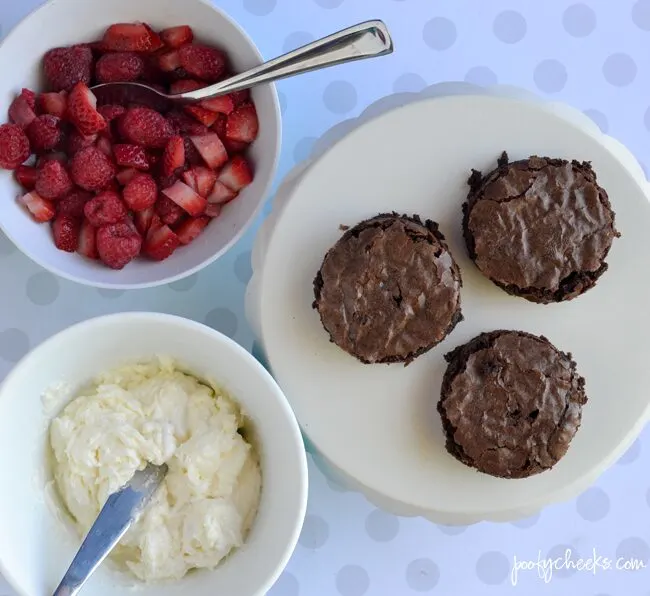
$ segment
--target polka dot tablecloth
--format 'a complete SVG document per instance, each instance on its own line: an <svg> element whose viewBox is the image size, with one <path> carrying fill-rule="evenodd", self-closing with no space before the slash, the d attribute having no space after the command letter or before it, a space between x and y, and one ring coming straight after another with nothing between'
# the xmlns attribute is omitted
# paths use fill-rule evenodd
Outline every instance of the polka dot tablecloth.
<svg viewBox="0 0 650 596"><path fill-rule="evenodd" d="M280 174L286 174L293 165L309 156L314 140L340 120L357 115L366 105L392 92L417 91L429 84L447 80L463 80L481 85L513 84L583 109L603 130L624 142L644 164L650 164L650 0L546 0L217 0L249 32L267 58L363 19L382 18L395 38L396 54L381 61L356 63L282 82L279 86L284 122L284 141ZM650 436L646 432L611 470L573 502L550 507L538 515L510 524L480 524L470 527L437 526L420 519L399 518L373 508L363 497L328 482L312 464L309 510L296 552L270 596L408 596L417 594L491 596L509 594L532 596L650 596ZM72 323L101 314L123 310L157 310L194 318L222 331L256 353L242 308L245 286L251 274L250 251L254 229L229 254L203 272L163 288L133 292L99 291L58 280L26 259L0 233L0 378L33 346ZM0 3L1 36L34 7L34 0ZM0 580L0 596L9 595L12 591ZM544 567L546 558L558 559L553 567Z"/></svg>

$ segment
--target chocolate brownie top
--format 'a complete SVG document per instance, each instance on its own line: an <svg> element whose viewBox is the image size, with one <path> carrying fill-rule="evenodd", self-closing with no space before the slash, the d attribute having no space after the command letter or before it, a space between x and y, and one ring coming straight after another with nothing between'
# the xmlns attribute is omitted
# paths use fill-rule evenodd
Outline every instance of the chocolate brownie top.
<svg viewBox="0 0 650 596"><path fill-rule="evenodd" d="M315 298L314 306L319 312L322 323L335 344L365 363L392 362L408 362L440 342L453 328L460 319L460 273L436 224L430 221L423 222L416 216L410 217L393 214L382 214L351 227L329 251L314 282Z"/></svg>
<svg viewBox="0 0 650 596"><path fill-rule="evenodd" d="M499 167L484 177L475 171L470 179L471 188L465 208L464 228L470 255L480 270L488 277L501 285L524 289L542 290L551 293L556 292L572 275L593 274L601 270L613 240L618 234L615 228L614 217L607 194L597 183L596 176L589 163L534 156L525 160L509 163L505 152L499 161Z"/></svg>
<svg viewBox="0 0 650 596"><path fill-rule="evenodd" d="M577 374L576 365L571 356L556 349L546 338L519 331L499 331L482 334L447 355L448 367L443 379L439 408L447 438L447 450L464 463L490 475L508 478L522 478L549 469L563 457L580 425L582 405L587 401L584 390L584 379Z"/></svg>

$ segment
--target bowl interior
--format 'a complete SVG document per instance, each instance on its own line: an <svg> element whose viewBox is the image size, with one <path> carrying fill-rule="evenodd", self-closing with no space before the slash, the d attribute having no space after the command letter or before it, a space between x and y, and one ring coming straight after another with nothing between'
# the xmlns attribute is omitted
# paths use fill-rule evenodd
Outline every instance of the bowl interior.
<svg viewBox="0 0 650 596"><path fill-rule="evenodd" d="M49 225L37 225L25 210L12 201L22 192L9 171L0 170L0 195L7 206L0 213L0 228L28 257L57 275L82 283L99 287L122 288L146 287L167 283L191 274L221 256L242 235L262 206L275 173L280 141L280 115L275 88L271 83L252 90L260 121L260 134L249 152L255 168L255 179L190 246L182 248L161 264L138 259L121 271L113 271L95 262L57 250L53 244ZM186 23L194 29L197 39L217 45L228 51L234 70L241 71L261 63L261 57L252 41L239 27L217 9L199 0L109 0L99 4L82 0L58 0L49 3L30 15L11 32L0 47L0 121L6 121L8 107L21 88L41 89L41 57L51 48L89 41L99 38L107 26L115 22L147 21L156 29Z"/></svg>
<svg viewBox="0 0 650 596"><path fill-rule="evenodd" d="M299 429L283 394L270 376L254 358L230 339L200 324L169 315L130 313L98 318L76 325L48 340L25 358L6 379L0 391L0 451L6 455L0 459L0 475L12 490L0 491L0 517L3 521L0 536L0 571L21 595L30 596L52 593L79 546L79 540L65 523L51 491L45 490L50 477L46 459L48 424L69 398L45 407L41 396L59 382L61 387L78 388L100 372L130 361L162 353L171 356L199 376L216 380L238 401L248 415L260 446L263 485L260 509L246 544L214 571L191 572L180 582L137 588L142 596L165 596L231 594L239 596L262 596L271 586L287 562L295 546L305 513L307 486L306 460ZM105 563L88 582L87 592L96 596L105 596L130 593L134 581Z"/></svg>

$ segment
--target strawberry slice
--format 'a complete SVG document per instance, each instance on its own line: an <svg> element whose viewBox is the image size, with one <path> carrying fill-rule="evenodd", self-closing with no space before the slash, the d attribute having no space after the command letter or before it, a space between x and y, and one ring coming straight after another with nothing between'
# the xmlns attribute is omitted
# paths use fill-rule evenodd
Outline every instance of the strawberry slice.
<svg viewBox="0 0 650 596"><path fill-rule="evenodd" d="M183 180L191 189L198 193L198 187L197 183L196 174L193 167L183 172Z"/></svg>
<svg viewBox="0 0 650 596"><path fill-rule="evenodd" d="M196 192L202 196L207 198L213 190L217 177L216 173L211 169L201 166L195 166L192 168L196 185Z"/></svg>
<svg viewBox="0 0 650 596"><path fill-rule="evenodd" d="M141 211L135 212L133 216L133 220L136 228L142 237L146 237L148 231L152 222L155 212L154 207L153 206Z"/></svg>
<svg viewBox="0 0 650 596"><path fill-rule="evenodd" d="M173 232L169 226L163 223L155 216L152 221L144 243L143 250L146 255L155 260L161 261L170 257L180 244L178 236Z"/></svg>
<svg viewBox="0 0 650 596"><path fill-rule="evenodd" d="M185 111L206 127L212 126L217 119L219 115L215 112L205 108L200 105L189 105L184 107Z"/></svg>
<svg viewBox="0 0 650 596"><path fill-rule="evenodd" d="M35 191L32 191L19 198L19 202L30 212L35 221L42 223L51 220L56 214L55 208L52 202L42 197Z"/></svg>
<svg viewBox="0 0 650 596"><path fill-rule="evenodd" d="M228 154L222 142L217 134L213 133L209 133L202 136L193 136L189 137L191 141L207 165L213 169L221 167L228 159Z"/></svg>
<svg viewBox="0 0 650 596"><path fill-rule="evenodd" d="M171 127L175 132L175 134L200 136L208 133L209 129L204 125L200 123L186 113L178 111L172 111L167 114L167 119Z"/></svg>
<svg viewBox="0 0 650 596"><path fill-rule="evenodd" d="M111 122L113 120L117 118L126 112L126 108L120 105L112 104L107 104L99 107L98 112L104 117L107 122Z"/></svg>
<svg viewBox="0 0 650 596"><path fill-rule="evenodd" d="M68 117L82 135L87 136L102 131L107 128L108 124L101 114L96 110L97 100L95 96L85 83L79 82L72 89L68 97Z"/></svg>
<svg viewBox="0 0 650 596"><path fill-rule="evenodd" d="M253 104L246 104L239 107L229 115L226 125L226 135L229 140L245 143L251 143L257 138L259 130L259 123L257 113Z"/></svg>
<svg viewBox="0 0 650 596"><path fill-rule="evenodd" d="M171 48L178 48L193 41L193 31L189 26L185 25L166 28L160 32L160 38L165 45Z"/></svg>
<svg viewBox="0 0 650 596"><path fill-rule="evenodd" d="M135 22L137 23L120 23L111 25L106 31L101 42L102 49L106 51L121 52L125 51L140 52L151 52L155 51L161 47L162 43L158 35L147 25L143 23Z"/></svg>
<svg viewBox="0 0 650 596"><path fill-rule="evenodd" d="M150 168L149 163L145 149L140 146L131 144L117 144L113 146L113 152L117 165L129 168L135 168L146 171ZM120 183L124 184L121 180Z"/></svg>
<svg viewBox="0 0 650 596"><path fill-rule="evenodd" d="M185 150L184 141L181 136L173 136L168 142L163 152L162 163L163 175L168 176L175 175L176 171L183 168L185 164Z"/></svg>
<svg viewBox="0 0 650 596"><path fill-rule="evenodd" d="M181 223L175 231L181 244L186 245L190 243L198 237L208 224L210 222L210 218L202 215L201 217L191 218Z"/></svg>
<svg viewBox="0 0 650 596"><path fill-rule="evenodd" d="M38 174L38 170L32 166L20 165L14 172L15 179L21 186L27 190L33 190L35 186L36 181Z"/></svg>
<svg viewBox="0 0 650 596"><path fill-rule="evenodd" d="M181 67L179 52L177 50L173 50L158 56L158 65L160 70L164 72L172 72Z"/></svg>
<svg viewBox="0 0 650 596"><path fill-rule="evenodd" d="M22 93L16 97L11 104L8 111L10 121L13 123L25 128L36 118L36 113L27 98Z"/></svg>
<svg viewBox="0 0 650 596"><path fill-rule="evenodd" d="M177 94L184 93L196 90L201 88L205 86L205 83L190 79L181 79L170 84L170 94Z"/></svg>
<svg viewBox="0 0 650 596"><path fill-rule="evenodd" d="M213 112L220 113L228 115L236 108L231 97L226 95L209 99L203 100L200 102L200 106Z"/></svg>
<svg viewBox="0 0 650 596"><path fill-rule="evenodd" d="M55 246L60 250L67 252L76 252L79 244L80 228L80 223L78 219L64 215L57 215L52 224L52 229Z"/></svg>
<svg viewBox="0 0 650 596"><path fill-rule="evenodd" d="M223 208L223 204L212 203L208 203L205 212L205 216L206 216L212 219L217 218L221 213Z"/></svg>
<svg viewBox="0 0 650 596"><path fill-rule="evenodd" d="M211 130L220 137L223 143L227 140L226 134L227 116L224 114L218 114L218 117L214 124L211 126Z"/></svg>
<svg viewBox="0 0 650 596"><path fill-rule="evenodd" d="M84 211L86 203L93 198L92 194L86 191L79 189L75 189L57 202L56 206L57 214L60 215L65 215L79 219L84 218Z"/></svg>
<svg viewBox="0 0 650 596"><path fill-rule="evenodd" d="M61 118L65 116L67 109L67 92L61 91L62 92L43 93L38 96L38 105L42 113L49 114Z"/></svg>
<svg viewBox="0 0 650 596"><path fill-rule="evenodd" d="M197 216L203 213L207 204L207 200L198 194L182 181L177 181L171 186L161 192L185 211L192 216Z"/></svg>
<svg viewBox="0 0 650 596"><path fill-rule="evenodd" d="M170 226L176 224L185 216L185 211L165 195L161 193L156 202L154 208L156 214L162 222Z"/></svg>
<svg viewBox="0 0 650 596"><path fill-rule="evenodd" d="M251 94L250 89L244 89L242 90L233 92L229 94L233 101L235 106L238 107L244 104L249 102L251 98Z"/></svg>
<svg viewBox="0 0 650 596"><path fill-rule="evenodd" d="M222 182L217 180L214 184L212 192L207 196L207 199L210 204L224 204L231 201L237 196L237 192L234 191L227 186Z"/></svg>
<svg viewBox="0 0 650 596"><path fill-rule="evenodd" d="M251 183L253 179L253 175L251 167L244 157L240 155L236 155L223 167L217 179L232 190L238 192L243 188Z"/></svg>
<svg viewBox="0 0 650 596"><path fill-rule="evenodd" d="M124 186L140 172L134 168L126 168L121 170L116 174L116 178L119 184Z"/></svg>
<svg viewBox="0 0 650 596"><path fill-rule="evenodd" d="M81 255L94 260L98 259L98 254L96 244L96 228L87 221L83 221L81 225L77 250L77 252Z"/></svg>

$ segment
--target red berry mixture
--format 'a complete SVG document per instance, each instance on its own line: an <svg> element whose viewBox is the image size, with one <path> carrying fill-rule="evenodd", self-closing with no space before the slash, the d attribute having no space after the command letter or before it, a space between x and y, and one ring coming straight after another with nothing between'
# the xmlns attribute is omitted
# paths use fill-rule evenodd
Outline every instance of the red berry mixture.
<svg viewBox="0 0 650 596"><path fill-rule="evenodd" d="M182 24L156 32L146 22L114 24L95 42L52 49L45 54L42 65L46 87L40 94L23 88L12 101L8 111L8 123L0 125L0 169L13 170L16 182L24 189L17 201L36 222L51 225L54 247L102 263L111 269L121 269L138 257L160 262L193 241L254 178L253 168L245 152L258 136L260 126L255 107L248 90L163 112L141 105L98 104L91 87L98 84L125 81L142 81L174 94L202 88L231 74L225 50L196 42L191 27Z"/></svg>

